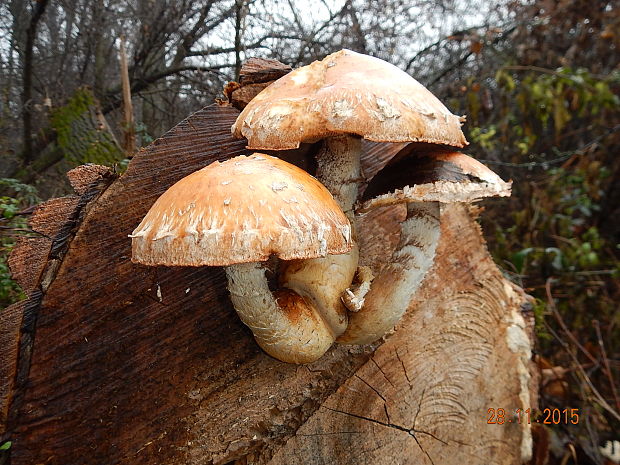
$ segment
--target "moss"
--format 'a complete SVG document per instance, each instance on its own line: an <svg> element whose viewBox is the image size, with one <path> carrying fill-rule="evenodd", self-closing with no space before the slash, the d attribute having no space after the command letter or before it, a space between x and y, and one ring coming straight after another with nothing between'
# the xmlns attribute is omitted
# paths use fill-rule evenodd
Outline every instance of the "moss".
<svg viewBox="0 0 620 465"><path fill-rule="evenodd" d="M64 158L76 166L85 163L94 163L106 165L111 165L123 159L124 153L117 144L104 122L98 108L98 103L90 90L84 87L77 90L65 105L53 110L50 119L51 125L56 132L58 145L64 153Z"/></svg>

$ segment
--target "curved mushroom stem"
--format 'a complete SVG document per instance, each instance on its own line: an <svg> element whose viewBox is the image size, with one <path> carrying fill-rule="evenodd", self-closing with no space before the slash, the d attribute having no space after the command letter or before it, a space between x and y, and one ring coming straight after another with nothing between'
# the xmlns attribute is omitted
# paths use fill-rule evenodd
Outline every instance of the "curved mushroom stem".
<svg viewBox="0 0 620 465"><path fill-rule="evenodd" d="M370 343L384 336L399 320L405 312L433 262L440 233L440 225L439 220L440 202L407 203L407 218L401 225L401 236L399 244L390 261L372 283L363 307L360 311L349 315L349 324L346 331L336 340L340 343L353 344L365 344Z"/></svg>
<svg viewBox="0 0 620 465"><path fill-rule="evenodd" d="M317 155L317 170L316 177L330 192L350 221L351 225L353 248L348 254L342 255L337 259L345 274L351 274L351 279L345 287L342 296L342 301L350 311L358 311L364 301L364 297L370 286L371 274L357 272L362 281L357 284L353 290L347 288L351 283L358 265L358 255L357 234L353 207L357 198L359 185L361 179L361 164L360 159L362 148L361 138L353 135L343 135L325 138L323 144ZM346 316L346 311L344 305L340 304L340 313Z"/></svg>
<svg viewBox="0 0 620 465"><path fill-rule="evenodd" d="M283 274L283 283L288 287L272 292L269 288L264 269L260 263L249 263L232 265L225 267L232 302L241 320L251 329L259 346L270 355L284 362L301 364L315 361L327 351L338 335L344 331L347 320L334 312L332 306L347 284L340 284L341 288L336 288L333 283L316 274L316 271L339 269L339 265L330 265L329 260L341 256L329 256L323 259L295 260L288 265ZM347 277L341 273L340 281L344 281ZM327 263L319 262L324 259Z"/></svg>
<svg viewBox="0 0 620 465"><path fill-rule="evenodd" d="M341 300L341 296L352 282L355 272L355 267L359 259L357 246L346 254L336 255L329 255L323 258L301 260L281 261L280 283L282 287L292 289L307 300L311 301L333 333L334 339L345 331L348 323L347 314Z"/></svg>
<svg viewBox="0 0 620 465"><path fill-rule="evenodd" d="M341 298L352 281L357 267L359 255L356 239L353 206L356 200L361 173L360 168L361 138L357 137L341 136L326 139L317 159L318 163L317 178L331 193L351 223L352 250L346 254L329 256L314 259L282 261L280 279L281 289L272 293L268 286L262 265L254 263L233 265L226 267L228 286L233 304L242 321L251 329L258 344L267 353L280 360L291 363L309 363L321 357L340 334L344 333L348 322L347 313Z"/></svg>

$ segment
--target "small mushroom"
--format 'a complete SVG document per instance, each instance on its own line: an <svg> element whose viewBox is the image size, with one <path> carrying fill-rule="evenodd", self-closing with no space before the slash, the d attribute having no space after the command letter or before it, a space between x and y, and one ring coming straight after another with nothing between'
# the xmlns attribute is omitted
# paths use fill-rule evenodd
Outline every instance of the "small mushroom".
<svg viewBox="0 0 620 465"><path fill-rule="evenodd" d="M232 302L241 319L252 331L257 342L267 353L280 360L292 363L307 363L318 359L344 330L347 322L334 308L350 281L350 277L335 273L328 282L323 282L323 274L330 272L331 261L321 258L329 254L344 254L351 249L350 223L326 188L310 175L295 166L268 155L254 154L248 157L239 156L221 163L216 162L184 178L168 189L154 204L132 235L132 261L148 265L183 266L224 266ZM264 263L272 254L285 261L280 279L281 287L273 292L269 289Z"/></svg>
<svg viewBox="0 0 620 465"><path fill-rule="evenodd" d="M435 96L408 74L382 60L347 50L341 50L309 65L297 69L274 82L249 102L232 127L233 136L248 138L248 148L259 150L281 150L298 148L301 142L324 141L317 157L317 178L327 187L352 223L354 247L345 260L341 258L339 262L345 273L350 274L357 268L358 256L353 209L362 176L360 166L361 138L382 142L406 142L417 141L461 147L467 144L461 129L461 118L452 114ZM365 285L361 284L361 295L345 295L347 302L362 302Z"/></svg>
<svg viewBox="0 0 620 465"><path fill-rule="evenodd" d="M400 160L385 168L366 189L365 196L376 195L363 203L358 210L359 215L379 206L407 203L407 217L401 225L401 236L400 241L390 260L373 281L360 311L349 314L349 324L345 333L338 338L338 342L348 344L366 344L381 338L400 320L432 265L440 235L440 203L472 202L484 197L497 196L509 196L511 186L484 165L469 156L452 151L426 153L421 156ZM400 186L394 191L383 194L381 186Z"/></svg>

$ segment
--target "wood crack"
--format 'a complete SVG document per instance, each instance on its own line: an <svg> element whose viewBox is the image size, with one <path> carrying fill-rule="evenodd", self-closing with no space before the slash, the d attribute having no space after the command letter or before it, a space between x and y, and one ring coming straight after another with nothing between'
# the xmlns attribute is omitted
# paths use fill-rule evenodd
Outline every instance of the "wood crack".
<svg viewBox="0 0 620 465"><path fill-rule="evenodd" d="M389 422L383 422L379 420L345 411L330 408L326 406L321 407L333 412L353 417L358 419L363 420L386 427L395 429L406 433L413 438L420 449L427 457L433 465L436 464L428 452L424 449L416 436L416 433L421 434L425 434L445 445L449 445L449 443L439 438L435 435L426 431L418 430L413 427L409 428Z"/></svg>
<svg viewBox="0 0 620 465"><path fill-rule="evenodd" d="M412 385L412 381L409 377L407 370L402 359L401 358L397 348L394 351L395 354L402 367L403 371L404 374L410 386Z"/></svg>
<svg viewBox="0 0 620 465"><path fill-rule="evenodd" d="M370 359L382 374L384 378L389 382L392 387L396 387L392 382L387 376L383 370L380 366L374 359L372 356Z"/></svg>

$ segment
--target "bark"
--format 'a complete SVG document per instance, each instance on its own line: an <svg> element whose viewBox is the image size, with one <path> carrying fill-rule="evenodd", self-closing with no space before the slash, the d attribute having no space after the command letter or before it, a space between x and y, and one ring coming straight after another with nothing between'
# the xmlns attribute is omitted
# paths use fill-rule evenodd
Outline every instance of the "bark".
<svg viewBox="0 0 620 465"><path fill-rule="evenodd" d="M98 103L88 89L78 89L71 99L64 108L57 108L55 112L62 111L64 115L59 129L64 130L64 137L57 137L58 133L48 134L50 143L41 151L36 159L29 166L18 168L10 174L26 183L31 182L53 165L64 159L74 163L83 163L87 161L111 164L121 160L124 154L108 124ZM91 101L85 108L75 105L75 98L86 99Z"/></svg>
<svg viewBox="0 0 620 465"><path fill-rule="evenodd" d="M276 60L257 58L251 58L241 66L239 74L239 83L233 81L227 85L224 90L224 94L233 107L242 110L247 104L252 99L272 82L289 73L292 69L288 66L284 65Z"/></svg>
<svg viewBox="0 0 620 465"><path fill-rule="evenodd" d="M18 247L15 254L33 258L11 267L27 283L28 301L8 308L9 331L2 330L0 365L7 376L0 378L0 412L9 412L3 439L13 440L11 464L93 464L290 464L356 463L389 464L521 463L527 456L531 436L526 425L487 425L487 408L534 408L528 389L528 341L521 311L527 307L524 295L505 280L489 256L474 218L462 205L444 209L436 262L395 333L383 343L364 346L333 346L323 358L309 365L297 366L276 361L261 351L235 314L227 294L224 272L219 268L153 268L132 264L130 234L159 195L181 178L211 162L246 153L243 141L231 140L230 127L238 112L228 105L212 105L194 114L133 158L126 173L114 181L99 170L79 172L79 194L67 201L42 205L32 221L45 218L47 240L36 258L28 244ZM388 206L358 218L362 264L379 271L398 243L404 208ZM363 156L364 173L376 172L385 161Z"/></svg>
<svg viewBox="0 0 620 465"><path fill-rule="evenodd" d="M23 164L26 165L32 161L33 157L32 130L32 88L33 74L34 46L37 32L37 28L39 21L44 13L49 0L40 0L35 4L29 25L26 31L26 40L23 59L22 96L22 116L24 145L22 154Z"/></svg>

